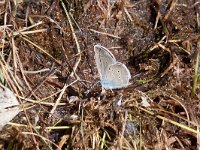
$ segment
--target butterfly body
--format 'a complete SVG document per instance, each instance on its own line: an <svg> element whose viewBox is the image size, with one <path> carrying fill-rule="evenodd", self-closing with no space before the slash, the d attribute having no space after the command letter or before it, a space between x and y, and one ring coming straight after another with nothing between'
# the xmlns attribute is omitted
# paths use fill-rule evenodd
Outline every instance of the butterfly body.
<svg viewBox="0 0 200 150"><path fill-rule="evenodd" d="M106 89L118 89L123 87L127 87L129 84L129 80L131 79L131 75L128 69L123 63L116 61L115 57L114 56L109 50L104 47L100 45L96 45L94 46L95 56L95 60L100 77L100 80L103 88L104 87Z"/></svg>

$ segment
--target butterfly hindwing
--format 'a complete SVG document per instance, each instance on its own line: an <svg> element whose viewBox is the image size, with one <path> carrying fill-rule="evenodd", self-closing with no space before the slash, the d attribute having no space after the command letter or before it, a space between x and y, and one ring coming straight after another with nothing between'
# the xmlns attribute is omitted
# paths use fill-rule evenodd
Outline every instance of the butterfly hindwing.
<svg viewBox="0 0 200 150"><path fill-rule="evenodd" d="M129 81L131 77L130 73L128 69L125 65L120 62L115 62L117 63L112 64L108 67L106 71L105 76L102 80L102 84L104 88L113 89L115 89L128 86L129 85Z"/></svg>

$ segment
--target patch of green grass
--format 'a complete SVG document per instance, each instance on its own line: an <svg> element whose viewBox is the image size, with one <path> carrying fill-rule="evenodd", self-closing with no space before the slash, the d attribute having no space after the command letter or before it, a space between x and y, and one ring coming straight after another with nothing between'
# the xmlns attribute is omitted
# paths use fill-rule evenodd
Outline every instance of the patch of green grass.
<svg viewBox="0 0 200 150"><path fill-rule="evenodd" d="M199 75L198 74L199 60L199 54L198 52L196 59L195 67L194 70L195 68L194 73L194 78L193 82L192 91L191 95L194 96L195 95L196 87L197 89L198 77Z"/></svg>
<svg viewBox="0 0 200 150"><path fill-rule="evenodd" d="M147 83L152 81L154 79L148 79L146 80L136 80L136 82L143 84Z"/></svg>

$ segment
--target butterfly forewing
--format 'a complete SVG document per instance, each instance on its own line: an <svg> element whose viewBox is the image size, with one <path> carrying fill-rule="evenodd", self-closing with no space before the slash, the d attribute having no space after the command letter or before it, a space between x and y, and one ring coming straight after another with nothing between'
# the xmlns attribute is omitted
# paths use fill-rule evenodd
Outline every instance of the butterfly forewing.
<svg viewBox="0 0 200 150"><path fill-rule="evenodd" d="M108 66L112 64L116 63L116 60L112 53L104 47L100 45L96 45L94 46L95 56L95 60L99 74L100 74L100 77L101 79L104 78L104 77L106 73L107 72L105 72Z"/></svg>

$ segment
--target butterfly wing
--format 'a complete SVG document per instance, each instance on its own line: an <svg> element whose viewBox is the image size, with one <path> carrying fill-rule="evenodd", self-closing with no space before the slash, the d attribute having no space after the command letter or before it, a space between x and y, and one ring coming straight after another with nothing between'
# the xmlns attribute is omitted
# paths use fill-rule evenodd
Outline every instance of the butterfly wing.
<svg viewBox="0 0 200 150"><path fill-rule="evenodd" d="M127 87L129 84L129 80L131 79L131 75L128 69L124 64L120 62L115 62L117 63L112 64L109 66L108 67L106 71L105 76L102 80L101 83L104 88L109 89L116 89L124 87Z"/></svg>
<svg viewBox="0 0 200 150"><path fill-rule="evenodd" d="M100 74L100 79L103 80L101 79L105 78L105 74L107 69L109 65L116 63L116 60L112 53L107 49L104 47L100 45L96 45L94 46L95 56L95 60L99 74Z"/></svg>

